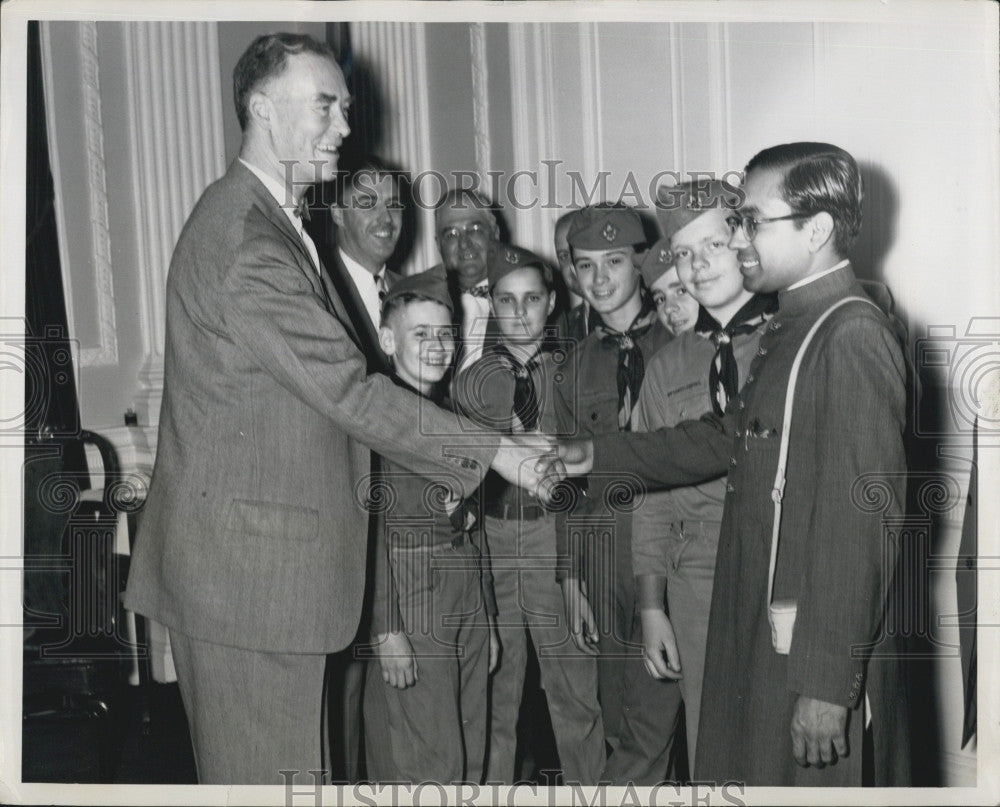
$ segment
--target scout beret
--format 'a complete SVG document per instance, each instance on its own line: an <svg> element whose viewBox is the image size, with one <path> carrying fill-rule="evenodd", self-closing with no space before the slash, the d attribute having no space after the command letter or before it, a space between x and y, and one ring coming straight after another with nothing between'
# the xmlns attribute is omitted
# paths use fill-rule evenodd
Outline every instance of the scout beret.
<svg viewBox="0 0 1000 807"><path fill-rule="evenodd" d="M491 289L498 281L511 272L526 267L536 267L541 271L545 285L550 286L552 282L552 274L551 269L540 257L529 251L514 245L499 243L492 243L489 248L487 256L487 279Z"/></svg>
<svg viewBox="0 0 1000 807"><path fill-rule="evenodd" d="M425 271L403 277L393 284L386 297L384 307L389 305L408 295L414 295L438 302L453 312L453 305L444 268L439 264Z"/></svg>
<svg viewBox="0 0 1000 807"><path fill-rule="evenodd" d="M739 206L740 196L738 192L720 180L702 180L704 181L682 183L674 186L661 185L657 190L656 213L664 238L671 239L675 233L708 210L720 208L729 212Z"/></svg>
<svg viewBox="0 0 1000 807"><path fill-rule="evenodd" d="M581 209L573 219L566 237L570 246L577 249L594 250L606 250L643 244L646 240L641 221L636 212L625 207L594 206Z"/></svg>
<svg viewBox="0 0 1000 807"><path fill-rule="evenodd" d="M653 244L643 257L640 267L640 272L647 288L651 288L653 283L661 277L665 272L673 267L673 259L670 247L670 241L666 238L661 238Z"/></svg>

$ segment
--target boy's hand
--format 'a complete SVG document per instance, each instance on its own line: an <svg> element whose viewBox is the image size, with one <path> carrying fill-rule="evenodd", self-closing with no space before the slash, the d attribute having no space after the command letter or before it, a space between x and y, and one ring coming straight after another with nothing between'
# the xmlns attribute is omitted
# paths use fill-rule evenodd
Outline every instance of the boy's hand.
<svg viewBox="0 0 1000 807"><path fill-rule="evenodd" d="M537 496L544 502L550 501L555 484L562 480L566 475L561 462L556 455L553 439L545 435L533 433L522 435L505 435L501 437L499 449L491 465L505 480L522 488Z"/></svg>
<svg viewBox="0 0 1000 807"><path fill-rule="evenodd" d="M677 680L682 678L680 661L674 633L669 619L661 608L640 609L644 650L644 661L648 672L655 679L667 678Z"/></svg>
<svg viewBox="0 0 1000 807"><path fill-rule="evenodd" d="M500 656L501 646L498 633L495 626L491 620L489 631L489 673L492 674L497 668Z"/></svg>
<svg viewBox="0 0 1000 807"><path fill-rule="evenodd" d="M383 680L389 685L399 689L404 689L415 684L418 680L417 665L410 643L405 634L401 632L391 632L377 634L375 647L381 669Z"/></svg>
<svg viewBox="0 0 1000 807"><path fill-rule="evenodd" d="M570 629L573 642L580 651L588 655L597 655L599 651L597 646L598 636L596 620L586 595L585 584L576 578L567 578L562 581L562 589L568 624Z"/></svg>

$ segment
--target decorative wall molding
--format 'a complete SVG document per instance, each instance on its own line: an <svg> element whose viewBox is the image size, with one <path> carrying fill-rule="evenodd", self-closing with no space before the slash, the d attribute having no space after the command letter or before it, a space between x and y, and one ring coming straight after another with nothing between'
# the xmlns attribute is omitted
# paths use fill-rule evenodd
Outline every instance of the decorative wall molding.
<svg viewBox="0 0 1000 807"><path fill-rule="evenodd" d="M683 94L681 56L682 40L680 34L679 23L668 23L669 41L670 101L672 132L672 151L673 163L672 170L678 171L684 168L683 130L681 112Z"/></svg>
<svg viewBox="0 0 1000 807"><path fill-rule="evenodd" d="M140 254L139 274L143 303L142 318L145 354L162 354L164 339L166 278L170 257L184 223L203 190L224 172L225 166L217 24L213 22L129 22L124 24L130 151L133 173L133 199Z"/></svg>
<svg viewBox="0 0 1000 807"><path fill-rule="evenodd" d="M729 47L729 23L707 23L707 41L709 70L708 75L708 95L709 127L712 169L720 173L732 169L732 142L730 104L731 91Z"/></svg>
<svg viewBox="0 0 1000 807"><path fill-rule="evenodd" d="M512 23L509 28L509 54L512 107L511 113L513 164L516 170L528 169L532 165L537 164L537 151L533 146L531 118L532 105L529 101L536 89L534 82L530 81L528 76L530 23ZM513 236L516 241L525 244L534 244L533 221L529 211L519 207L514 209Z"/></svg>
<svg viewBox="0 0 1000 807"><path fill-rule="evenodd" d="M366 85L366 90L379 100L381 116L380 140L373 143L376 121L370 118L362 122L365 143L415 176L431 169L430 134L430 110L428 94L426 29L424 23L364 21L350 23L352 48L358 61L363 61L378 82ZM437 260L433 239L433 211L417 206L416 243L403 272L429 267Z"/></svg>
<svg viewBox="0 0 1000 807"><path fill-rule="evenodd" d="M583 140L584 162L583 168L585 176L596 178L604 164L603 153L603 124L600 83L601 71L597 23L579 23L579 33L581 80L582 135Z"/></svg>
<svg viewBox="0 0 1000 807"><path fill-rule="evenodd" d="M489 81L486 44L486 24L482 22L473 22L469 25L473 98L474 143L477 168L482 186L489 187L489 172L492 166L490 126L489 113Z"/></svg>

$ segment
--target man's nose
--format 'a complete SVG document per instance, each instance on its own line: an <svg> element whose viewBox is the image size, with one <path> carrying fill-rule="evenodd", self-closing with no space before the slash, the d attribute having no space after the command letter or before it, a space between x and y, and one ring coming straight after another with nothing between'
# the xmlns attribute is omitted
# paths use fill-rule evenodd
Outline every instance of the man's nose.
<svg viewBox="0 0 1000 807"><path fill-rule="evenodd" d="M338 107L331 120L331 128L339 134L341 139L345 139L351 132L350 126L348 122L346 113Z"/></svg>
<svg viewBox="0 0 1000 807"><path fill-rule="evenodd" d="M728 242L728 247L731 249L740 249L750 246L750 242L745 236L744 231L742 226L738 226L731 231L730 238Z"/></svg>

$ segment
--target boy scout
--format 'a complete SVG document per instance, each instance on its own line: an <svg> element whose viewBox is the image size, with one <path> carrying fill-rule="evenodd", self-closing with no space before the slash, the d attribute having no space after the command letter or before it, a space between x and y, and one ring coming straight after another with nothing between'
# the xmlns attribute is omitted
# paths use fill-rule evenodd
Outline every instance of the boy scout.
<svg viewBox="0 0 1000 807"><path fill-rule="evenodd" d="M756 295L744 289L737 251L728 247L730 234L726 219L737 200L716 180L701 188L688 183L673 191L672 205L657 211L669 257L692 300L700 304L694 329L681 334L659 351L649 364L633 422L634 432L673 426L711 411L722 412L745 378L763 330L776 303L773 295ZM647 667L655 678L678 678L685 706L688 757L692 770L696 745L702 679L716 555L725 499L725 478L649 495L634 517L632 550ZM663 609L665 591L669 610Z"/></svg>
<svg viewBox="0 0 1000 807"><path fill-rule="evenodd" d="M555 578L555 517L498 476L487 475L482 488L482 508L490 553L498 610L497 625L504 658L492 681L490 748L487 781L512 784L515 779L516 731L527 662L527 634L534 643L565 783L596 784L605 762L603 723L597 697L597 670L594 658L575 647L566 624L560 588ZM486 261L492 314L499 328L499 343L486 347L483 356L455 380L456 401L464 412L487 427L508 433L524 431L555 431L550 386L553 375L562 369L551 353L543 351L546 321L555 306L552 271L537 255L512 245L494 244Z"/></svg>
<svg viewBox="0 0 1000 807"><path fill-rule="evenodd" d="M661 238L644 254L640 270L645 284L651 293L659 320L671 334L676 335L693 328L698 315L698 304L681 282L671 255L669 238Z"/></svg>
<svg viewBox="0 0 1000 807"><path fill-rule="evenodd" d="M469 526L474 520L474 510L456 499L437 495L433 478L425 479L386 461L371 498L384 504L385 533L376 551L372 636L377 663L369 664L364 703L368 773L376 781L480 782L485 759L488 674L498 652L485 613L480 551L470 540ZM395 381L440 404L439 384L454 357L452 306L444 273L430 271L400 279L391 290L384 304L379 338L382 349L392 359Z"/></svg>
<svg viewBox="0 0 1000 807"><path fill-rule="evenodd" d="M585 505L561 520L557 534L560 550L563 594L574 637L583 650L598 652L599 689L606 735L613 749L602 779L617 783L653 784L667 777L673 723L679 711L680 695L674 682L655 681L646 674L638 644L630 543L631 501L623 485L606 477L590 479ZM568 236L581 293L601 320L572 353L554 397L560 433L588 437L630 429L632 412L642 384L645 362L671 338L658 319L637 267L637 249L646 244L639 215L627 208L603 206L583 209L573 220ZM641 696L642 707L626 727L623 720L625 691Z"/></svg>

